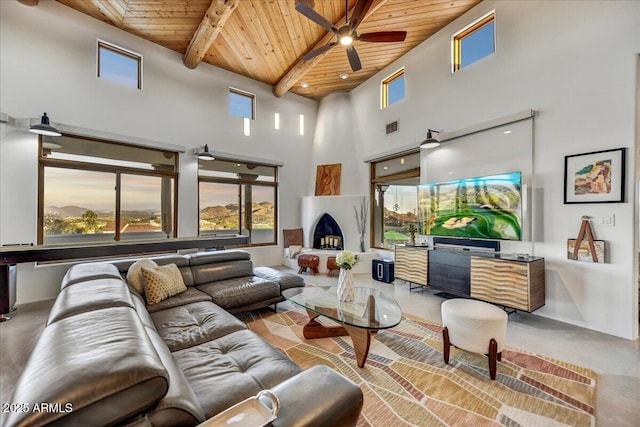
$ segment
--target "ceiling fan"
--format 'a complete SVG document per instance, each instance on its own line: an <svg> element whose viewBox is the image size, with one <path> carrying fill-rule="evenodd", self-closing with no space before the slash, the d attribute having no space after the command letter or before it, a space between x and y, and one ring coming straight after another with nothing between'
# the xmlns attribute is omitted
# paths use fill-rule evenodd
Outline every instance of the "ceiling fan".
<svg viewBox="0 0 640 427"><path fill-rule="evenodd" d="M354 72L360 70L362 67L358 53L352 43L355 41L374 42L400 42L405 40L406 36L406 31L385 31L357 34L357 28L366 15L375 0L357 0L352 16L349 19L348 12L348 0L345 0L345 23L338 28L333 24L315 11L309 1L301 0L297 0L295 9L314 22L332 32L336 35L336 41L310 51L301 57L304 60L309 60L319 55L328 51L339 44L346 46L348 59L351 67Z"/></svg>

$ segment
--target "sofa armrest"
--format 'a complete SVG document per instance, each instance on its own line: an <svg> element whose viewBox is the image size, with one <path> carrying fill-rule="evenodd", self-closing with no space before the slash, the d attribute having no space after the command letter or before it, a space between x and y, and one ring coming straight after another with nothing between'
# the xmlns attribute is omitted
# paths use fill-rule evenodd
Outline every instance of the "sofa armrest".
<svg viewBox="0 0 640 427"><path fill-rule="evenodd" d="M272 423L273 427L302 427L331 426L338 427L355 426L363 405L363 394L360 388L352 381L324 365L319 365L302 372L271 389L278 397L280 404L280 410L276 420Z"/></svg>

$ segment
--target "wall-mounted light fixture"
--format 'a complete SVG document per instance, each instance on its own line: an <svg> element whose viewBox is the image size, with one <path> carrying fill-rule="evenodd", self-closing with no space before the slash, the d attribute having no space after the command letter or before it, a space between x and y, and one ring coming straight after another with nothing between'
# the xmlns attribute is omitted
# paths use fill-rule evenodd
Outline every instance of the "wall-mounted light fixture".
<svg viewBox="0 0 640 427"><path fill-rule="evenodd" d="M202 148L202 150L196 150L195 153L198 159L201 160L207 160L205 161L215 160L215 158L213 154L209 152L208 146L206 143Z"/></svg>
<svg viewBox="0 0 640 427"><path fill-rule="evenodd" d="M420 148L423 149L429 149L437 147L440 145L440 142L432 136L432 132L439 133L439 131L428 129L427 135L425 140L420 144Z"/></svg>
<svg viewBox="0 0 640 427"><path fill-rule="evenodd" d="M41 118L41 124L32 125L29 130L30 132L42 135L49 136L61 136L62 134L57 129L50 125L49 117L48 117L46 111Z"/></svg>

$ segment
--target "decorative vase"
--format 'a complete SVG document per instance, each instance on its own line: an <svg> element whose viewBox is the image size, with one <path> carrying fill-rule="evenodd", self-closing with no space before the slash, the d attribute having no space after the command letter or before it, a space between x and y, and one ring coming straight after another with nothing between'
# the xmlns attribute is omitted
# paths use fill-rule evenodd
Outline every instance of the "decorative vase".
<svg viewBox="0 0 640 427"><path fill-rule="evenodd" d="M361 235L360 240L360 252L364 253L365 251L364 239L364 235Z"/></svg>
<svg viewBox="0 0 640 427"><path fill-rule="evenodd" d="M337 293L338 297L340 301L349 302L353 302L355 293L355 288L353 276L351 270L347 269L341 268L339 273Z"/></svg>

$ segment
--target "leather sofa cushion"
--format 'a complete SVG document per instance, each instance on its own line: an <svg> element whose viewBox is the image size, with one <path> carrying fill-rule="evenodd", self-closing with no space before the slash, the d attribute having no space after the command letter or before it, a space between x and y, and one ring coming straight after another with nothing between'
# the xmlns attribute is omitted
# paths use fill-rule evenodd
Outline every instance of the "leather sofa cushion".
<svg viewBox="0 0 640 427"><path fill-rule="evenodd" d="M210 295L214 303L226 309L230 309L268 300L272 298L276 298L280 296L279 285L275 282L266 280L253 276L247 276L226 280L222 280L198 286L198 289Z"/></svg>
<svg viewBox="0 0 640 427"><path fill-rule="evenodd" d="M247 329L247 325L212 302L198 302L156 312L151 315L158 333L172 352L197 345L220 337L236 331Z"/></svg>
<svg viewBox="0 0 640 427"><path fill-rule="evenodd" d="M223 251L200 252L198 253L189 255L189 264L192 266L225 262L231 261L250 260L251 258L250 254L246 251L242 250L225 250Z"/></svg>
<svg viewBox="0 0 640 427"><path fill-rule="evenodd" d="M200 345L172 353L178 365L182 370L199 400L207 418L212 416L233 405L256 394L261 390L273 387L300 372L301 368L251 330L241 330Z"/></svg>
<svg viewBox="0 0 640 427"><path fill-rule="evenodd" d="M261 278L279 283L281 292L287 289L295 287L304 287L305 283L303 278L297 275L282 271L280 271L270 267L257 267L253 269L255 275Z"/></svg>
<svg viewBox="0 0 640 427"><path fill-rule="evenodd" d="M119 270L114 266L110 264L102 262L93 262L87 263L73 265L66 273L61 282L61 290L73 284L94 279L107 278L122 279Z"/></svg>
<svg viewBox="0 0 640 427"><path fill-rule="evenodd" d="M176 363L166 345L156 331L152 328L147 328L147 332L158 353L168 373L170 379L168 392L147 415L149 420L154 427L165 426L183 426L199 424L205 420L204 412L199 403L199 401L184 375Z"/></svg>
<svg viewBox="0 0 640 427"><path fill-rule="evenodd" d="M112 425L128 418L152 406L165 395L169 387L168 375L142 324L132 308L116 307L79 314L70 318L60 320L45 328L30 357L16 386L11 402L38 403L43 402L69 404L72 411L34 412L17 412L9 413L4 425L28 426L43 425L55 422L61 425Z"/></svg>
<svg viewBox="0 0 640 427"><path fill-rule="evenodd" d="M103 279L93 279L76 283L61 290L50 312L47 324L48 325L60 320L82 313L112 307L125 307L134 308L130 290L121 279L105 278Z"/></svg>
<svg viewBox="0 0 640 427"><path fill-rule="evenodd" d="M187 290L171 297L156 304L151 305L147 305L147 310L152 313L192 303L204 301L212 301L211 296L193 287L187 287Z"/></svg>
<svg viewBox="0 0 640 427"><path fill-rule="evenodd" d="M237 260L235 261L229 261L207 264L196 265L191 267L194 283L197 286L212 282L247 276L253 276L253 265L251 260Z"/></svg>

